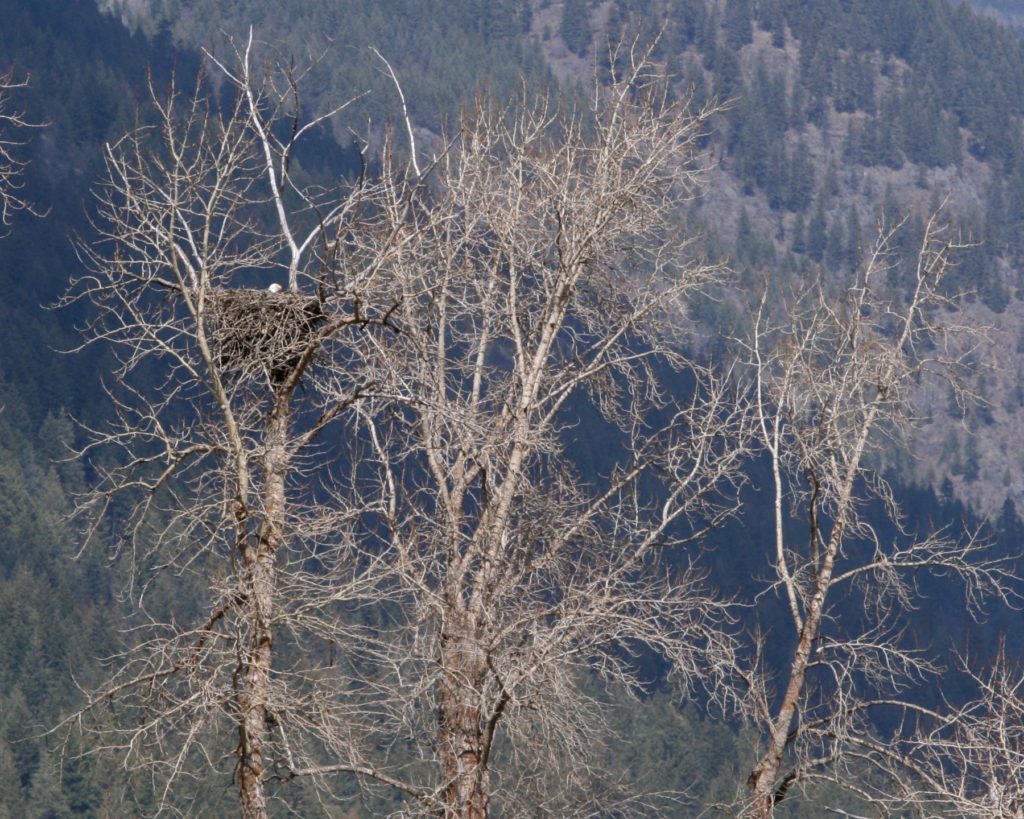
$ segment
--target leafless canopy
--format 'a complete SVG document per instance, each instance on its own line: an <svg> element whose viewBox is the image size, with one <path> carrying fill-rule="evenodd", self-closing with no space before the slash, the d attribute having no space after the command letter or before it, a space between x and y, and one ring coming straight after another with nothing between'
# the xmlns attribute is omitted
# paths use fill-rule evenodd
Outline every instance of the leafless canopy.
<svg viewBox="0 0 1024 819"><path fill-rule="evenodd" d="M608 683L636 685L630 653L650 650L668 660L681 687L725 677L733 666L725 605L703 587L683 550L734 508L730 490L740 478L746 414L723 375L687 360L672 342L689 297L716 280L719 270L695 260L675 218L680 204L700 190L700 139L710 115L671 101L642 53L623 54L628 74L598 88L582 109L562 112L541 101L510 112L481 103L429 167L402 169L386 143L379 176L333 186L302 185L292 170L295 145L311 126L302 123L294 74L279 87L252 72L251 42L223 72L236 92L232 108L216 108L201 85L193 96L153 94L156 120L108 149L108 182L100 192L99 243L82 249L90 270L72 292L99 307L88 338L114 344L122 363L110 392L118 421L84 452L102 478L81 508L96 523L116 499L124 512L114 546L132 556L141 624L107 684L75 719L158 781L164 810L181 803L176 783L231 758L244 817L265 817L276 784L301 779L340 799L353 780L402 801L399 812L484 818L494 802L504 815L592 815L609 809L651 815L653 803L624 794L586 797L603 722L583 684L593 670ZM145 602L172 581L200 589L201 612ZM601 420L607 441L575 441L582 411ZM134 385L149 362L162 380L157 390ZM97 720L101 704L117 700L119 720ZM685 398L670 392L668 375L691 385ZM600 464L599 476L580 461L586 451ZM286 292L261 290L279 276Z"/></svg>
<svg viewBox="0 0 1024 819"><path fill-rule="evenodd" d="M976 698L946 714L922 722L924 726L905 747L906 759L916 775L907 785L907 802L922 804L921 815L937 817L969 817L973 819L1018 819L1024 816L1024 673L1001 652L988 673L979 673L965 660L963 668L978 692Z"/></svg>
<svg viewBox="0 0 1024 819"><path fill-rule="evenodd" d="M864 511L871 502L886 509L896 527L904 525L895 497L876 469L884 448L902 444L901 435L914 420L913 398L923 379L942 378L959 391L966 362L984 334L954 324L955 299L945 296L945 281L956 247L934 216L928 223L909 283L896 281L891 250L895 230L883 230L862 272L846 286L818 281L798 296L781 319L771 320L766 301L761 304L750 345L756 427L771 466L775 523L771 556L776 576L771 586L788 604L793 632L784 638L789 659L777 680L759 666L749 674L748 714L764 742L749 779L749 815L766 818L793 787L816 779L829 778L881 805L899 804L902 791L890 777L911 772L892 765L901 737L877 739L874 714L882 712L910 727L916 723L914 697L907 691L940 670L906 639L904 614L914 608L919 575L929 572L961 580L966 609L976 615L985 597L1008 600L1014 596L1014 566L989 555L979 539L914 530L890 543L876 532ZM790 514L806 522L799 528L788 523ZM881 785L874 775L886 771Z"/></svg>
<svg viewBox="0 0 1024 819"><path fill-rule="evenodd" d="M374 377L360 362L366 337L386 329L397 295L391 286L377 286L391 246L402 242L374 203L388 182L384 177L320 185L294 178L294 153L306 132L345 106L305 122L293 73L254 75L250 40L227 76L228 106L216 101L201 77L192 95L152 93L151 121L107 148L107 180L98 193L97 241L80 249L88 272L74 283L67 300L91 300L97 309L85 343L107 342L120 357L115 383L108 388L114 419L82 452L98 476L94 490L80 501L90 543L112 526L111 549L124 557L139 620L125 655L111 658L112 678L73 720L99 736L98 746L119 750L127 768L153 774L159 810L183 804L179 780L231 758L244 816L266 816L273 769L283 757L273 726L288 726L291 744L322 743L323 726L312 704L339 689L322 679L328 646L349 640L327 603L361 595L364 560L323 525L316 500L322 461L310 458L312 445L369 389ZM191 591L185 595L167 594L171 577ZM373 258L356 252L376 232ZM117 702L117 720L104 718L102 704ZM326 601L323 613L308 601L322 592Z"/></svg>
<svg viewBox="0 0 1024 819"><path fill-rule="evenodd" d="M367 736L380 738L368 747L336 745L339 762L306 769L324 774L345 770L382 770L420 800L403 809L482 818L497 804L502 815L588 815L610 809L583 796L596 778L592 750L602 737L601 718L583 688L591 670L612 683L636 684L630 653L648 649L669 660L682 686L723 677L731 668L732 644L723 631L726 609L687 567L686 551L666 554L700 539L704 529L733 509L726 492L739 475L743 414L724 378L685 359L670 340L689 297L715 280L719 271L694 260L674 218L701 183L698 145L708 115L671 102L639 54L628 75L597 89L586 110L559 111L542 101L507 111L479 105L435 168L430 199L409 211L397 200L389 208L410 238L387 264L388 275L403 287L394 335L383 340L379 361L384 394L359 404L351 434L364 443L358 475L337 490L351 508L375 508L352 534L400 592L401 606L382 630ZM604 441L575 441L581 410L592 414L591 428L604 428ZM682 403L662 379L669 372L697 385ZM618 810L653 815L650 802L626 802ZM592 453L598 469L581 465L581 451Z"/></svg>

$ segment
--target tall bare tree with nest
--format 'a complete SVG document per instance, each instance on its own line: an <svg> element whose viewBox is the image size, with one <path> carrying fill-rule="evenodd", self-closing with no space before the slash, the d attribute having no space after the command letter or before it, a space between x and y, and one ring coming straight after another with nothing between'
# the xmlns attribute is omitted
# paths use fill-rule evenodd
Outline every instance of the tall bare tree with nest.
<svg viewBox="0 0 1024 819"><path fill-rule="evenodd" d="M972 537L955 539L946 532L909 532L889 543L872 528L866 511L870 503L885 509L897 528L904 525L896 498L877 469L884 448L900 445L915 416L914 397L923 382L938 377L962 392L964 370L984 333L955 325L955 299L945 295L945 278L958 245L943 238L943 229L934 215L927 225L907 291L894 279L893 239L897 229L883 230L858 279L843 287L818 281L798 296L780 319L770 319L766 299L760 307L750 346L756 430L770 464L774 497L773 588L788 606L791 631L778 679L759 664L748 676L747 713L761 737L757 762L749 773L747 815L764 819L793 789L821 779L837 782L869 801L892 806L906 792L890 778L914 773L893 763L901 736L880 738L876 716L887 714L890 722L912 727L920 710L907 690L940 670L906 638L905 617L917 600L917 577L928 572L962 581L966 610L976 614L986 596L1007 601L1015 595L1013 565L986 554L986 544Z"/></svg>
<svg viewBox="0 0 1024 819"><path fill-rule="evenodd" d="M361 366L358 350L375 331L384 331L395 296L379 274L403 239L382 221L373 202L387 185L386 175L324 185L306 184L293 172L302 138L345 106L305 121L294 72L256 74L251 37L234 68L220 65L234 98L225 109L201 78L192 94L154 92L152 121L106 149L106 182L98 192L97 242L81 248L87 269L66 298L94 302L97 319L85 330L89 343L109 343L120 355L114 383L108 390L115 417L110 428L95 430L83 454L97 472L97 488L81 501L91 540L115 525L114 550L127 556L139 623L126 654L111 659L112 677L71 721L99 733L96 745L121 751L127 768L153 774L160 809L182 804L181 781L231 758L243 817L267 817L273 766L283 757L276 727L288 726L290 755L325 742L315 704L337 681L321 681L319 649L346 640L345 625L326 610L362 592L359 557L346 554L345 544L312 522L321 516L309 476L317 470L309 452L369 387L374 375ZM150 612L145 592L173 574L191 591ZM377 236L373 256L359 255L353 230ZM116 703L118 719L94 718L107 702ZM331 576L323 607L311 606Z"/></svg>
<svg viewBox="0 0 1024 819"><path fill-rule="evenodd" d="M746 417L725 376L688 360L676 342L690 297L717 281L720 270L694 259L677 219L681 203L699 193L702 165L699 145L711 110L695 112L667 98L665 85L641 53L623 54L628 74L596 88L587 106L566 112L530 100L510 111L481 105L462 124L450 150L437 164L431 196L420 209L392 201L388 211L410 236L386 267L403 292L393 318L400 331L381 340L380 365L389 393L359 404L356 424L364 449L345 507L372 503L377 511L351 532L379 562L402 603L378 633L380 655L369 674L366 737L381 737L363 749L337 747L338 761L303 772L329 775L373 768L418 797L401 812L481 819L487 816L658 815L655 801L615 790L616 775L597 776L597 748L604 738L600 706L586 690L591 673L611 686L637 687L636 653L648 651L668 662L681 687L723 679L733 667L726 606L703 586L686 550L734 508L733 484L740 480ZM577 439L584 418L590 438Z"/></svg>

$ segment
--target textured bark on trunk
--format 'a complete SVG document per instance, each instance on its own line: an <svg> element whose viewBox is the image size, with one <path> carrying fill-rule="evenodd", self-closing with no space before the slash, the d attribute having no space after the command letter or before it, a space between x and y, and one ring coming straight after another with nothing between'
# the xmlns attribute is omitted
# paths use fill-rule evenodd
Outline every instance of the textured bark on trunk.
<svg viewBox="0 0 1024 819"><path fill-rule="evenodd" d="M238 761L240 796L243 819L266 819L268 814L264 780L265 768L265 741L267 730L267 704L269 700L270 675L272 660L272 636L268 618L272 613L273 566L267 555L259 554L249 570L252 574L248 585L251 598L250 615L253 619L251 643L241 673L237 700L239 712L239 732Z"/></svg>
<svg viewBox="0 0 1024 819"><path fill-rule="evenodd" d="M289 399L279 397L267 423L264 459L263 516L254 545L243 533L241 549L251 633L251 640L238 673L236 701L239 721L238 776L242 819L268 819L265 781L267 728L272 662L272 621L277 552L282 540L285 515L285 477L288 459L287 446L290 412Z"/></svg>
<svg viewBox="0 0 1024 819"><path fill-rule="evenodd" d="M752 795L750 815L756 819L771 819L776 801L776 782L778 778L782 759L805 679L811 649L817 634L820 615L820 607L815 616L810 611L803 627L791 668L791 672L784 698L775 722L768 749L751 772L747 782Z"/></svg>
<svg viewBox="0 0 1024 819"><path fill-rule="evenodd" d="M439 750L442 775L444 779L445 819L487 819L490 793L485 754L485 731L481 721L480 694L486 673L486 659L471 623L463 619L447 628L442 637L442 658L444 673L439 700Z"/></svg>
<svg viewBox="0 0 1024 819"><path fill-rule="evenodd" d="M771 819L778 795L776 787L783 757L804 684L813 646L818 635L827 592L830 585L839 539L834 533L833 541L829 543L822 566L817 579L817 589L810 602L791 666L790 674L784 697L777 714L767 750L752 771L747 781L752 797L749 815L755 819Z"/></svg>

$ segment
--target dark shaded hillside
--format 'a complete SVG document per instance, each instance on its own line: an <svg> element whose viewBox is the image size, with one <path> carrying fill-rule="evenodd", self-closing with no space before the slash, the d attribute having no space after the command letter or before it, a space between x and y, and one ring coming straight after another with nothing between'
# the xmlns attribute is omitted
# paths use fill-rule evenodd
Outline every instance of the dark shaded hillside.
<svg viewBox="0 0 1024 819"><path fill-rule="evenodd" d="M137 104L143 98L146 69L151 66L157 82L166 82L170 65L177 59L191 75L197 65L166 47L132 36L100 14L90 0L0 0L2 64L30 77L31 86L18 97L32 120L46 125L33 133L25 154L32 160L25 175L25 195L50 213L44 218L20 217L0 244L0 453L0 767L0 817L137 816L137 808L121 804L119 792L109 791L113 766L103 759L70 761L61 772L57 757L46 752L57 740L40 735L79 699L74 680L87 684L96 676L97 658L117 650L123 623L113 590L116 583L102 550L76 559L78 534L66 521L72 494L80 490L85 479L79 466L63 463L77 434L66 413L85 419L100 419L109 407L97 379L110 365L99 351L71 357L56 352L78 342L73 326L82 315L48 310L80 268L71 240L73 233L88 234L89 192L102 166L102 142L116 139L134 121Z"/></svg>
<svg viewBox="0 0 1024 819"><path fill-rule="evenodd" d="M297 65L314 67L305 86L312 109L325 101L335 103L369 91L347 123L372 121L378 129L394 120L398 107L393 85L369 47L376 47L390 61L400 78L416 125L436 131L484 85L493 88L499 100L512 98L524 78L531 86L545 86L552 82L538 45L530 35L534 4L525 0L458 0L441 5L425 0L391 0L373 3L338 3L331 0L311 0L298 6L250 0L228 3L211 0L160 3L99 0L135 30L169 33L178 44L188 48L204 47L224 56L244 41L251 26L262 55L271 59L294 59ZM351 138L343 126L336 133L344 143Z"/></svg>
<svg viewBox="0 0 1024 819"><path fill-rule="evenodd" d="M6 24L0 30L0 51L4 61L30 77L31 87L20 96L32 119L46 126L32 133L27 152L32 162L25 177L27 197L50 212L46 219L21 218L9 237L0 243L0 279L5 295L0 306L0 399L8 419L29 430L50 412L66 409L78 414L101 400L95 379L95 356L71 359L56 353L78 342L73 326L81 316L72 311L54 312L44 309L58 299L79 267L71 236L88 233L87 210L92 206L90 189L102 168L102 144L115 140L135 122L136 112L146 94L145 83L148 70L158 87L167 82L172 65L191 77L199 66L195 59L176 54L166 43L132 35L99 13L91 0L43 0L34 3L0 0L0 11Z"/></svg>

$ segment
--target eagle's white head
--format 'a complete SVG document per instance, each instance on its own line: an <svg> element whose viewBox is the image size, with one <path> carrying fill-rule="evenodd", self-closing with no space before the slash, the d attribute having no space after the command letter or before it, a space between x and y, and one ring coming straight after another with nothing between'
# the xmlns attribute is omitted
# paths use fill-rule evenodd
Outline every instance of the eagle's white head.
<svg viewBox="0 0 1024 819"><path fill-rule="evenodd" d="M281 284L277 283L272 283L268 288L269 293L280 293L283 289Z"/></svg>

